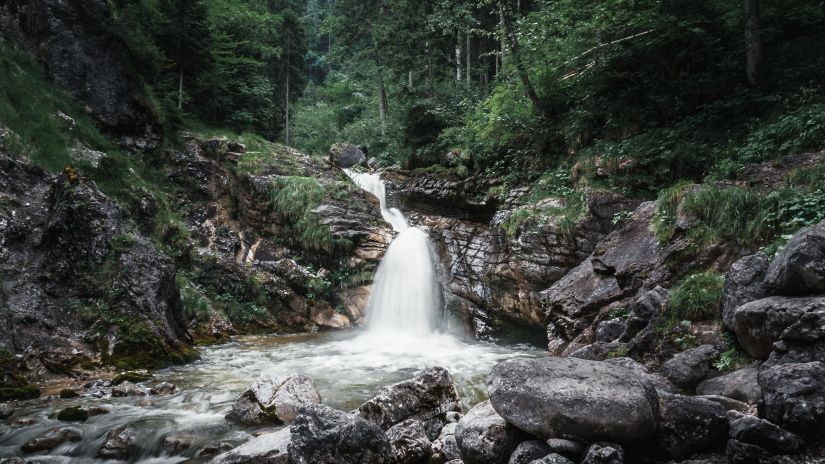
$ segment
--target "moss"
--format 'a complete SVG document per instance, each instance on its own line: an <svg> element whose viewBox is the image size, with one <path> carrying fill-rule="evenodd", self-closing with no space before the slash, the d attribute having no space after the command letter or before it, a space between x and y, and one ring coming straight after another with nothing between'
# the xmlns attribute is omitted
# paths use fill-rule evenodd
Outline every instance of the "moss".
<svg viewBox="0 0 825 464"><path fill-rule="evenodd" d="M77 406L71 406L73 407L66 408L58 412L57 417L58 420L69 422L83 422L89 418L89 412Z"/></svg>
<svg viewBox="0 0 825 464"><path fill-rule="evenodd" d="M15 400L19 400L34 399L40 397L40 390L36 385L30 384L27 385L10 387L4 386L0 386L0 402Z"/></svg>
<svg viewBox="0 0 825 464"><path fill-rule="evenodd" d="M151 374L144 370L135 370L118 373L112 380L111 383L113 385L118 385L124 382L128 381L134 383L138 383L147 381L152 379L153 377Z"/></svg>
<svg viewBox="0 0 825 464"><path fill-rule="evenodd" d="M76 390L68 388L67 388L60 390L59 395L60 398L65 399L69 399L78 397L79 395Z"/></svg>
<svg viewBox="0 0 825 464"><path fill-rule="evenodd" d="M19 400L38 398L41 392L37 386L29 383L23 374L24 367L8 349L0 349L0 401Z"/></svg>

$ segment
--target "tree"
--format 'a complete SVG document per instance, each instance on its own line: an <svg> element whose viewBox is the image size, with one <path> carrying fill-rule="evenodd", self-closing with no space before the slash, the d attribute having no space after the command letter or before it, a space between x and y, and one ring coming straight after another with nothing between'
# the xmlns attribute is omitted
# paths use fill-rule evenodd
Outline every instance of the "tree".
<svg viewBox="0 0 825 464"><path fill-rule="evenodd" d="M167 57L173 62L177 69L178 79L178 91L177 102L178 109L182 109L184 81L186 75L194 79L211 65L210 54L212 47L211 33L209 27L209 11L203 0L167 0L162 3L162 10L167 22L166 28L161 38L161 46Z"/></svg>
<svg viewBox="0 0 825 464"><path fill-rule="evenodd" d="M508 42L511 54L513 60L526 93L534 108L542 117L549 120L549 115L543 103L537 93L530 79L527 68L522 59L517 36L512 25L509 11L506 0L498 0L503 30Z"/></svg>
<svg viewBox="0 0 825 464"><path fill-rule="evenodd" d="M748 79L751 85L755 86L759 84L764 61L764 52L760 28L760 21L759 0L745 0L745 33L746 55L747 60L746 71Z"/></svg>

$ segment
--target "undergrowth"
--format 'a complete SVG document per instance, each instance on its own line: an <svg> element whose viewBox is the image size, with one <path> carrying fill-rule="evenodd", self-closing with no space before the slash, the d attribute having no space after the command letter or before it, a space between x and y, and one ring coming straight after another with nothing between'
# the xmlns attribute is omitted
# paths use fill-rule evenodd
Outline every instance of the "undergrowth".
<svg viewBox="0 0 825 464"><path fill-rule="evenodd" d="M720 315L720 307L724 282L724 276L713 272L701 272L689 276L677 284L671 292L668 302L668 308L672 318L679 320L700 321L717 319Z"/></svg>

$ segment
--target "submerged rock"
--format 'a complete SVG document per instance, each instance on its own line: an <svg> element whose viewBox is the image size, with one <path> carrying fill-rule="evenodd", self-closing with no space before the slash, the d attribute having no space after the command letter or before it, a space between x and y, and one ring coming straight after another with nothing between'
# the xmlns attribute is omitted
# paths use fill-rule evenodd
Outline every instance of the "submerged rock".
<svg viewBox="0 0 825 464"><path fill-rule="evenodd" d="M106 440L102 446L98 451L97 456L103 459L122 460L126 460L132 456L137 450L137 434L130 428L125 426L113 430L107 435Z"/></svg>
<svg viewBox="0 0 825 464"><path fill-rule="evenodd" d="M44 434L28 441L21 446L21 450L27 453L31 453L39 451L47 451L52 449L67 441L76 442L81 440L83 436L82 430L76 427L67 426L69 427L59 427L51 429Z"/></svg>
<svg viewBox="0 0 825 464"><path fill-rule="evenodd" d="M298 416L290 427L292 438L288 448L291 463L296 464L382 464L390 460L391 449L390 442L379 426L356 415L339 411L323 405L311 405L301 409Z"/></svg>
<svg viewBox="0 0 825 464"><path fill-rule="evenodd" d="M321 399L312 380L306 376L300 375L281 376L275 375L263 375L251 383L233 403L231 411L226 415L226 419L232 422L248 425L257 425L265 423L287 423L293 421L300 408L307 405L320 403Z"/></svg>
<svg viewBox="0 0 825 464"><path fill-rule="evenodd" d="M570 358L517 358L502 362L493 369L488 382L492 406L508 422L525 431L542 438L567 438L588 442L606 440L623 444L634 443L650 438L655 433L658 408L658 396L654 387L648 380L631 370L607 363Z"/></svg>
<svg viewBox="0 0 825 464"><path fill-rule="evenodd" d="M494 410L489 400L475 406L463 417L459 420L455 435L462 459L467 464L484 464L496 462L506 462L515 450L520 442L526 438L525 434L520 430L509 424Z"/></svg>

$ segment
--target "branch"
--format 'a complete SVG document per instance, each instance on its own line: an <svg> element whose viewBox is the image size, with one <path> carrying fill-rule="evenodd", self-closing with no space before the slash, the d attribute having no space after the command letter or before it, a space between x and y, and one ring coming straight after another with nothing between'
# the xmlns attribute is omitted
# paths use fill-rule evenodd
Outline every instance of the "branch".
<svg viewBox="0 0 825 464"><path fill-rule="evenodd" d="M654 28L643 32L609 42L595 46L580 54L570 59L550 71L556 71L564 66L569 64L574 61L602 48L616 44L636 38L646 35L654 31Z"/></svg>

